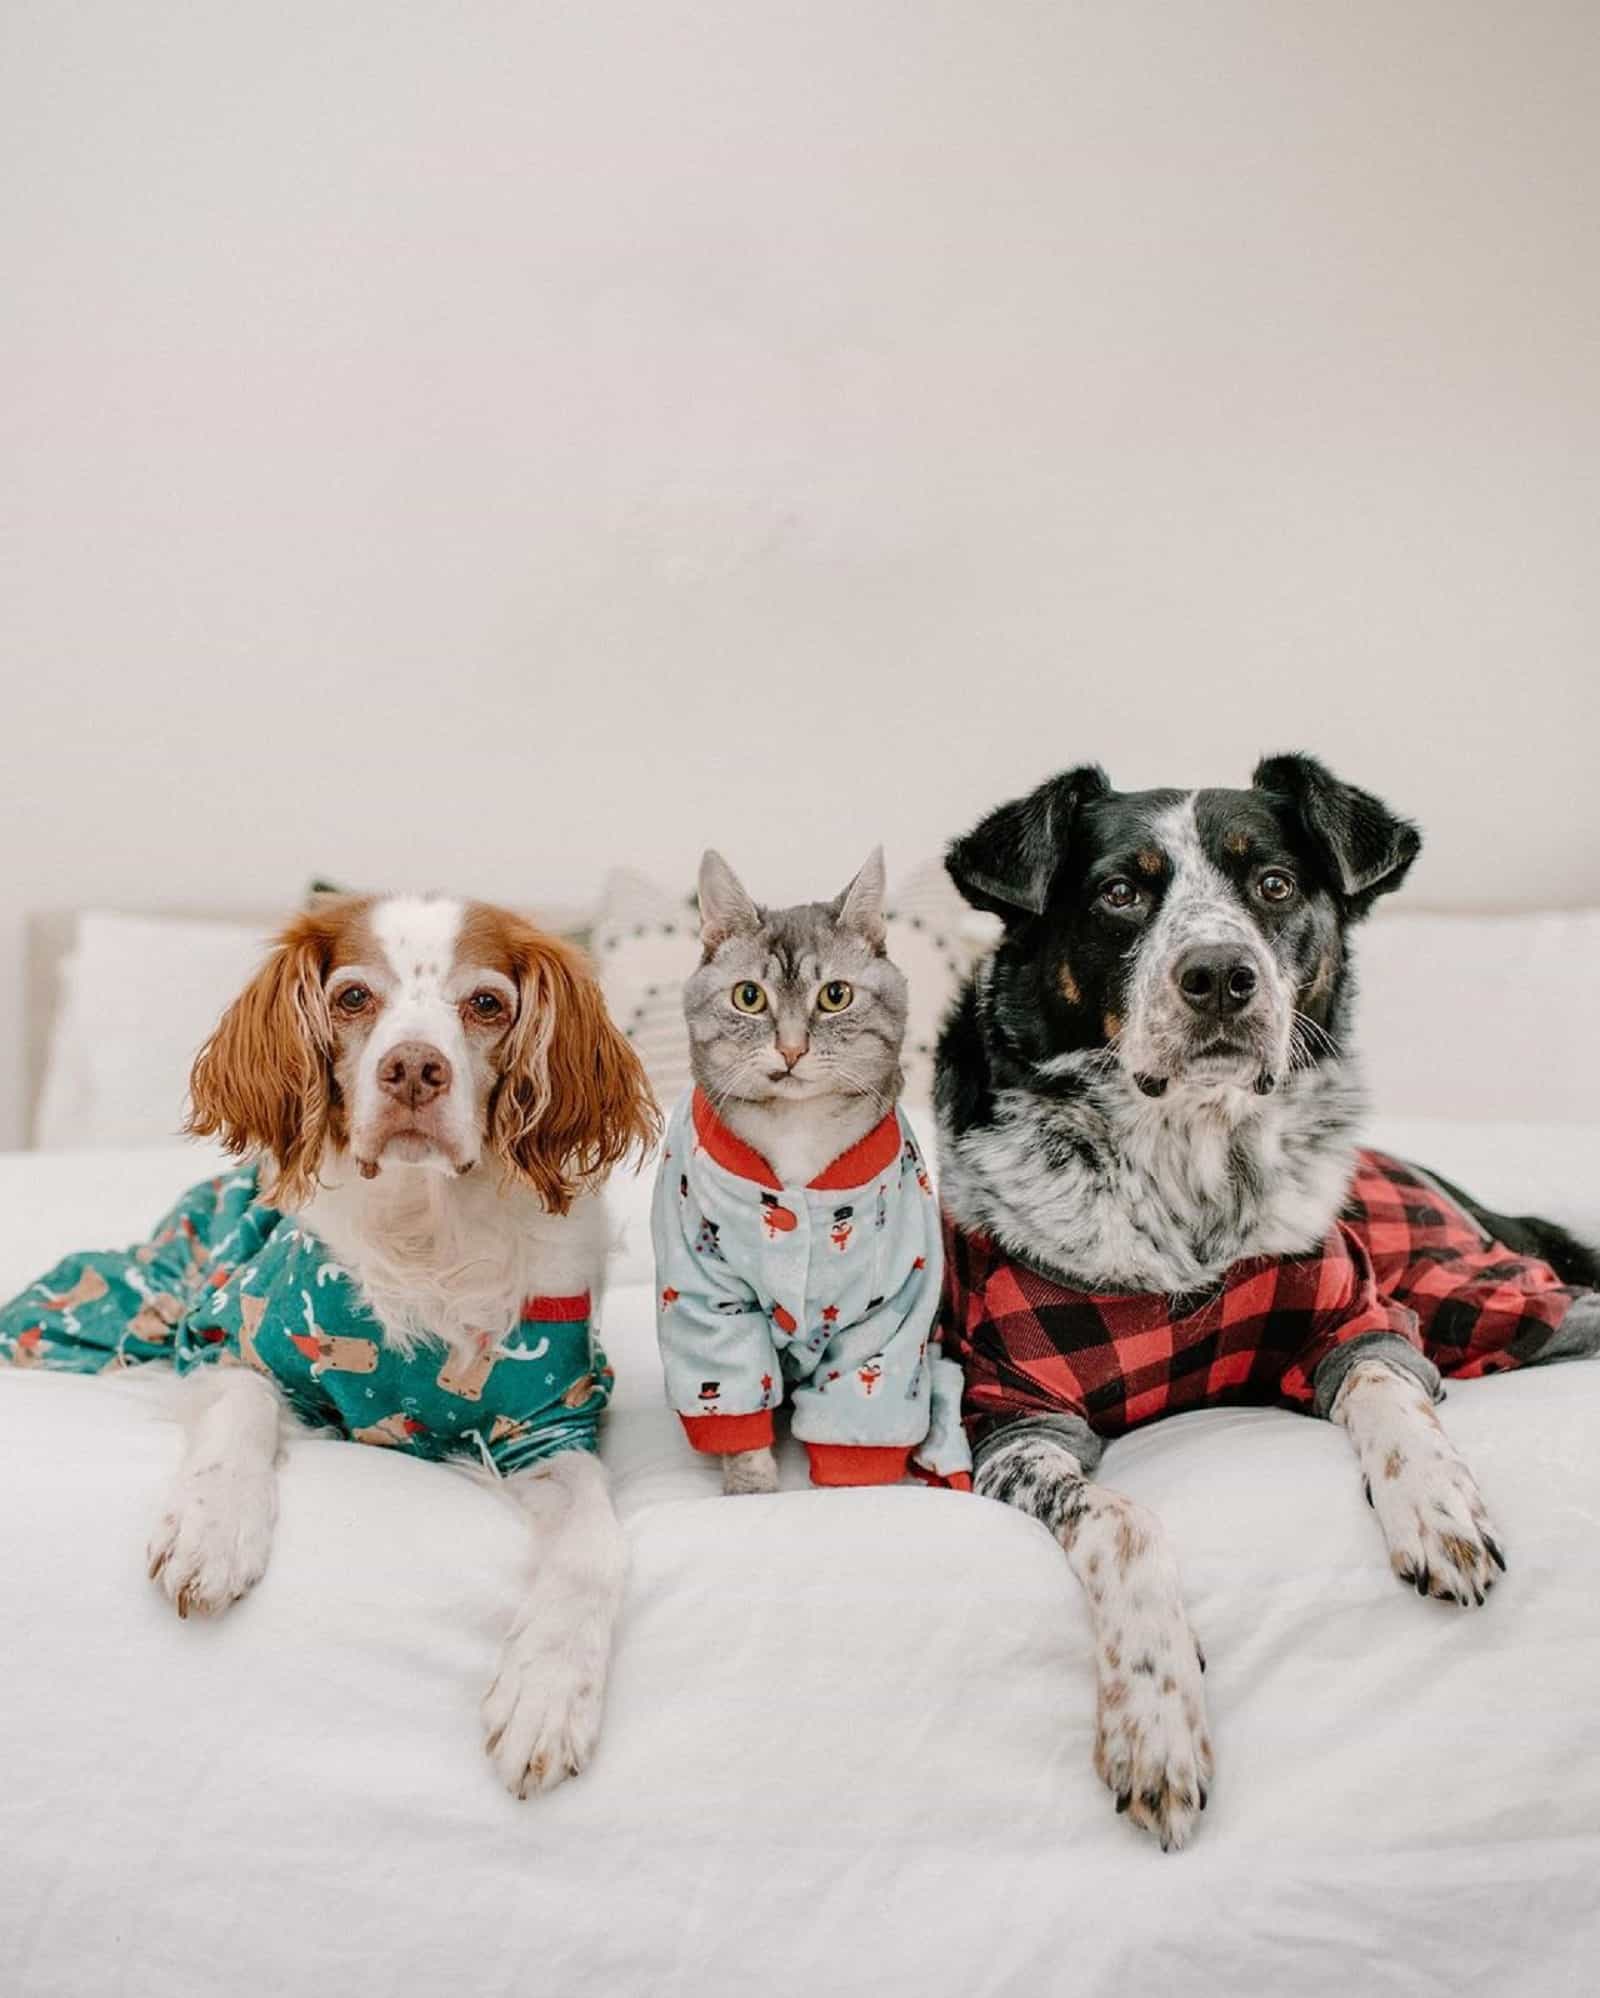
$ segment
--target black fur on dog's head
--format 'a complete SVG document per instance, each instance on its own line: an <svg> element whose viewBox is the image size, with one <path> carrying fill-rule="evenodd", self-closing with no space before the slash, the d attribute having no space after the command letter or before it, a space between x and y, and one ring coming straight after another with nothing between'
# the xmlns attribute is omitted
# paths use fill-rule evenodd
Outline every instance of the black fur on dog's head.
<svg viewBox="0 0 1600 1998"><path fill-rule="evenodd" d="M1091 1064L1102 1077L1121 1069L1129 1084L1154 1097L1175 1086L1272 1092L1290 1071L1316 1066L1335 1051L1346 1022L1350 985L1344 934L1380 896L1399 887L1421 847L1419 832L1368 793L1340 781L1309 755L1270 756L1256 766L1250 790L1116 792L1097 765L1071 770L992 812L947 850L946 867L966 899L1006 924L988 983L988 1023L1009 1058L1039 1086L1068 1085ZM955 1084L989 1066L963 1061L952 1045L941 1070ZM965 1029L959 1012L947 1032L958 1040Z"/></svg>

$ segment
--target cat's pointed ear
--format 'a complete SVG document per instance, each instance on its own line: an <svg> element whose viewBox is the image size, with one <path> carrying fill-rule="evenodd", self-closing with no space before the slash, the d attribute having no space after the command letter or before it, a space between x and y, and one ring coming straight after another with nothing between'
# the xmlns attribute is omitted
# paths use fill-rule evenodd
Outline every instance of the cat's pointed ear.
<svg viewBox="0 0 1600 1998"><path fill-rule="evenodd" d="M1283 754L1263 759L1253 772L1252 785L1290 804L1307 835L1322 853L1334 886L1352 917L1363 916L1378 897L1400 887L1422 847L1418 827L1394 813L1374 795L1339 780L1318 760L1303 754Z"/></svg>
<svg viewBox="0 0 1600 1998"><path fill-rule="evenodd" d="M882 951L887 940L883 907L886 881L883 849L880 845L874 848L861 868L834 904L838 926L853 931L864 939L874 951Z"/></svg>
<svg viewBox="0 0 1600 1998"><path fill-rule="evenodd" d="M969 833L951 843L945 853L945 865L960 893L975 907L1011 920L1019 915L1036 916L1043 912L1053 880L1067 849L1074 819L1082 803L1110 792L1109 779L1098 765L1083 766L1048 780L1029 795L994 809Z"/></svg>
<svg viewBox="0 0 1600 1998"><path fill-rule="evenodd" d="M707 954L714 952L723 941L738 931L759 928L760 912L725 859L711 848L703 855L699 870L698 885L702 945Z"/></svg>

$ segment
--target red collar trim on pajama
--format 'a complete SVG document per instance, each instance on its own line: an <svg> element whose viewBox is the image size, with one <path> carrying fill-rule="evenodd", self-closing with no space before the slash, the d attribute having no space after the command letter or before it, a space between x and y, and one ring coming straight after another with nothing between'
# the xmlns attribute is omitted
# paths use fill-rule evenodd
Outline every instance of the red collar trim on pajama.
<svg viewBox="0 0 1600 1998"><path fill-rule="evenodd" d="M738 1137L720 1120L702 1089L695 1088L692 1110L696 1139L714 1163L732 1174L774 1190L781 1190L782 1183L765 1157ZM808 1190L829 1191L856 1188L879 1176L899 1155L901 1144L897 1114L892 1109L877 1126L808 1183Z"/></svg>
<svg viewBox="0 0 1600 1998"><path fill-rule="evenodd" d="M528 1296L523 1302L519 1314L521 1322L556 1323L575 1323L587 1320L591 1314L591 1298L589 1292L566 1296Z"/></svg>

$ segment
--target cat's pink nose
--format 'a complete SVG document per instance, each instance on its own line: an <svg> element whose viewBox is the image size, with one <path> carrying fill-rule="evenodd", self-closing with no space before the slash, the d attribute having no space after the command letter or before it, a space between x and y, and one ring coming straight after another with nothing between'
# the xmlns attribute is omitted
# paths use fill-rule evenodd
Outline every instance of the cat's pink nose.
<svg viewBox="0 0 1600 1998"><path fill-rule="evenodd" d="M778 1042L777 1051L785 1062L787 1070L792 1071L802 1057L808 1052L809 1042L806 1041L797 1046L791 1046Z"/></svg>

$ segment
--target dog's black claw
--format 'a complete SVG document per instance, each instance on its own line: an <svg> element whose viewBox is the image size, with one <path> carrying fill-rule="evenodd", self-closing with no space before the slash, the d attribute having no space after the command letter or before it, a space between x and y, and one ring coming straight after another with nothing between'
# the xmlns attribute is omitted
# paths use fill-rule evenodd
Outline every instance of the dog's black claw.
<svg viewBox="0 0 1600 1998"><path fill-rule="evenodd" d="M1198 1807L1201 1812L1206 1811L1209 1795L1208 1790L1202 1786L1198 1793Z"/></svg>
<svg viewBox="0 0 1600 1998"><path fill-rule="evenodd" d="M1425 1566L1415 1573L1414 1584L1417 1593L1421 1596L1426 1597L1431 1593L1431 1577L1430 1572Z"/></svg>
<svg viewBox="0 0 1600 1998"><path fill-rule="evenodd" d="M1131 1802L1131 1792L1119 1792L1116 1799L1115 1809L1118 1814L1124 1814L1128 1809Z"/></svg>
<svg viewBox="0 0 1600 1998"><path fill-rule="evenodd" d="M1501 1548L1492 1536L1485 1534L1483 1538L1485 1547L1491 1558L1502 1572L1507 1571L1507 1563Z"/></svg>
<svg viewBox="0 0 1600 1998"><path fill-rule="evenodd" d="M1203 1675L1207 1670L1207 1658L1203 1648L1196 1638L1195 1644L1198 1666Z"/></svg>
<svg viewBox="0 0 1600 1998"><path fill-rule="evenodd" d="M1370 1478L1364 1481L1364 1491L1366 1502L1370 1507L1374 1507L1374 1502Z"/></svg>

